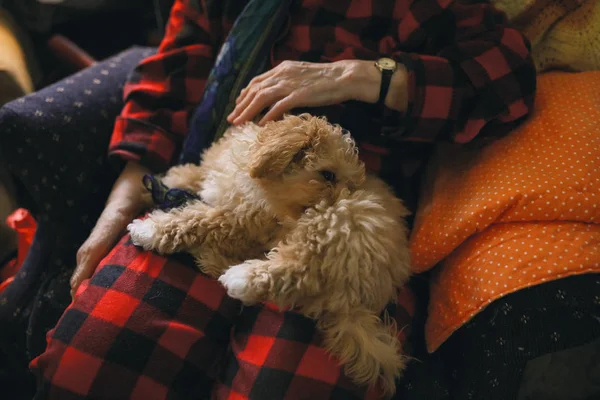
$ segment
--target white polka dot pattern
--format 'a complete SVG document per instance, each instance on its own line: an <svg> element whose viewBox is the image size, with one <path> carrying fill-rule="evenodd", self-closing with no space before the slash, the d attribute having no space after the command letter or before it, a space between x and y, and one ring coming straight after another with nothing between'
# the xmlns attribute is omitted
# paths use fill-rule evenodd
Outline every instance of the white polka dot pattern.
<svg viewBox="0 0 600 400"><path fill-rule="evenodd" d="M488 304L502 296L528 286L571 275L600 270L600 72L571 73L553 72L539 76L535 112L511 134L481 148L451 145L440 146L416 218L410 244L415 272L421 272L438 265L432 280L430 312L426 330L428 348L433 351L453 332Z"/></svg>
<svg viewBox="0 0 600 400"><path fill-rule="evenodd" d="M600 225L575 222L526 222L520 223L497 224L468 239L446 259L434 273L431 282L431 299L426 330L428 348L432 351L441 345L452 333L494 300L520 289L571 275L600 271Z"/></svg>
<svg viewBox="0 0 600 400"><path fill-rule="evenodd" d="M429 193L425 195L417 215L411 241L414 267L416 271L424 271L434 266L471 235L495 223L534 221L576 221L597 223L600 219L600 72L580 73L548 73L538 77L538 91L534 114L511 134L481 149L474 150L455 146L441 147L434 179L429 181Z"/></svg>

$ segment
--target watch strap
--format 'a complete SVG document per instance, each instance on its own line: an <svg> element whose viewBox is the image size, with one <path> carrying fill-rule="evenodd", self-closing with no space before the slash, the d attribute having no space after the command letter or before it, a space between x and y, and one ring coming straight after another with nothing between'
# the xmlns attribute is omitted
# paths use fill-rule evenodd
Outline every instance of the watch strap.
<svg viewBox="0 0 600 400"><path fill-rule="evenodd" d="M389 89L393 72L394 71L390 70L383 69L381 72L382 77L380 89L379 98L377 104L380 108L381 107L385 104L385 100L387 96Z"/></svg>

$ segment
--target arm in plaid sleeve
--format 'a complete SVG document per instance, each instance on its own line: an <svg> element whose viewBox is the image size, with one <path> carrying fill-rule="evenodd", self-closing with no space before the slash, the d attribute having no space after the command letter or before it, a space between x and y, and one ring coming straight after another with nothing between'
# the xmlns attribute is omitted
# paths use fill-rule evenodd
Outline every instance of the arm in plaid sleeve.
<svg viewBox="0 0 600 400"><path fill-rule="evenodd" d="M189 114L194 106L201 98L206 80L215 59L217 50L231 24L226 18L218 1L190 0L176 0L172 8L165 36L156 54L142 61L136 68L124 88L124 96L125 106L116 121L109 148L109 158L119 160L136 161L156 172L161 172L168 168L179 149L186 133Z"/></svg>
<svg viewBox="0 0 600 400"><path fill-rule="evenodd" d="M508 26L505 15L488 4L467 4L464 0L452 1L448 0L426 1L415 0L412 4L406 17L401 20L398 26L399 37L402 42L421 37L426 44L425 55L399 52L392 56L407 68L408 108L394 127L390 127L392 136L396 133L402 135L402 139L429 141L446 138L461 143L468 142L478 135L484 126L503 124L515 121L528 114L532 107L536 83L536 73L530 54L529 45L521 34Z"/></svg>

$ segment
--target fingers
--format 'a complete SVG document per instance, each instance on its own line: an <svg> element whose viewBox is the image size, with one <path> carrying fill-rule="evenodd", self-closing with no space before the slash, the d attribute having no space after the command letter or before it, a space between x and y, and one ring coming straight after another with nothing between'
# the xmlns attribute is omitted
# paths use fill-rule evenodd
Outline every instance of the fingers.
<svg viewBox="0 0 600 400"><path fill-rule="evenodd" d="M298 95L291 95L282 99L275 103L263 118L259 121L258 125L262 126L267 122L276 120L282 117L287 112L294 108L298 102Z"/></svg>
<svg viewBox="0 0 600 400"><path fill-rule="evenodd" d="M239 106L245 102L247 104L256 93L256 92L262 88L268 88L277 84L274 82L269 82L269 78L273 75L277 73L277 68L268 71L252 79L245 88L241 91L239 95L236 99L236 108L232 114L239 114ZM231 118L232 122L235 117L234 117Z"/></svg>
<svg viewBox="0 0 600 400"><path fill-rule="evenodd" d="M77 254L77 266L70 279L71 293L71 297L73 298L77 290L83 281L91 277L101 259L103 258L105 251L102 246L97 243L86 241L79 250Z"/></svg>
<svg viewBox="0 0 600 400"><path fill-rule="evenodd" d="M251 87L253 88L248 87L249 89L228 117L228 122L233 123L248 106L254 99L256 95L257 87Z"/></svg>
<svg viewBox="0 0 600 400"><path fill-rule="evenodd" d="M276 73L276 68L275 68L253 78L248 84L240 93L236 100L236 104L240 103L245 97L248 93L250 89L250 88L255 87L260 83L270 77L274 74L274 70Z"/></svg>
<svg viewBox="0 0 600 400"><path fill-rule="evenodd" d="M246 101L242 106L241 102L238 113L233 120L233 124L237 125L251 120L262 111L262 110L275 103L288 94L286 91L275 87L276 88L263 89L257 92L255 96L251 98L248 96L250 100Z"/></svg>
<svg viewBox="0 0 600 400"><path fill-rule="evenodd" d="M228 117L228 122L237 125L251 120L265 108L273 104L277 101L286 96L291 89L285 87L276 80L267 78L261 81L251 83L240 95L237 103L233 111Z"/></svg>
<svg viewBox="0 0 600 400"><path fill-rule="evenodd" d="M118 240L133 216L114 209L114 206L108 205L98 220L90 235L80 248L77 253L76 259L77 265L70 281L71 289L71 295L73 296L82 282L91 277L100 261L107 255L110 250Z"/></svg>
<svg viewBox="0 0 600 400"><path fill-rule="evenodd" d="M289 80L293 75L293 67L294 63L286 61L274 68L252 79L249 83L240 93L236 101L236 106L227 118L227 122L237 125L251 120L262 110L287 95L286 93L282 93L282 89L279 82ZM245 112L248 106L256 100L257 100L250 111Z"/></svg>

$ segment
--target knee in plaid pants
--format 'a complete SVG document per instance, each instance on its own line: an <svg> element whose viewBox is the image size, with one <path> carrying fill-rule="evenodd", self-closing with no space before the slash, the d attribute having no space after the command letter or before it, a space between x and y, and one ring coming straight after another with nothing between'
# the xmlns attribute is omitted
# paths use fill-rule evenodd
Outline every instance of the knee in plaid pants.
<svg viewBox="0 0 600 400"><path fill-rule="evenodd" d="M167 258L135 248L126 235L100 265L92 278L80 287L74 301L65 312L55 328L48 333L46 351L31 362L31 368L38 378L38 398L62 399L195 399L202 398L225 399L362 399L379 397L379 388L356 387L345 377L337 364L320 345L320 338L313 321L293 312L282 312L266 305L244 308L236 301L226 296L226 292L218 282L198 273L189 257L176 255ZM405 292L393 309L399 327L407 326L413 298L409 292ZM408 335L406 328L401 334Z"/></svg>

